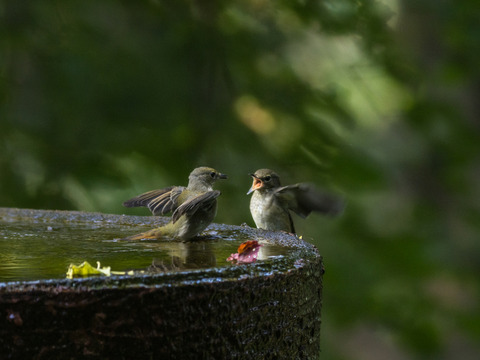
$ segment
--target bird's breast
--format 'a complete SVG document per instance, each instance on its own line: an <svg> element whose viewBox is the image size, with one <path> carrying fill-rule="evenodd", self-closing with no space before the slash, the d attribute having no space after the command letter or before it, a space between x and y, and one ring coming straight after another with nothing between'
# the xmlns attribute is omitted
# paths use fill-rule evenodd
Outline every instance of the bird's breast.
<svg viewBox="0 0 480 360"><path fill-rule="evenodd" d="M187 239L191 238L195 236L199 233L203 231L214 219L216 215L217 209L217 202L218 201L214 200L205 204L198 209L190 216L182 215L178 221L179 223L176 236L180 238Z"/></svg>
<svg viewBox="0 0 480 360"><path fill-rule="evenodd" d="M279 231L284 230L282 231L292 232L289 212L287 208L283 208L275 198L273 194L265 193L267 194L262 194L256 190L252 196L250 204L250 209L252 216L257 228L268 230Z"/></svg>

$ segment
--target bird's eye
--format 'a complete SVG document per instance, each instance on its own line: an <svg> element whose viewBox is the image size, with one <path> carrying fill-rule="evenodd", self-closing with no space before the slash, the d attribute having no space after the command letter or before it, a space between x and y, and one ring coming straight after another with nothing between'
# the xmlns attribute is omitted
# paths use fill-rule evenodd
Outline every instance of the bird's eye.
<svg viewBox="0 0 480 360"><path fill-rule="evenodd" d="M216 177L216 173L212 171L210 174L211 177L214 178Z"/></svg>
<svg viewBox="0 0 480 360"><path fill-rule="evenodd" d="M271 180L271 176L266 176L265 178L264 176L264 181L267 182L269 182Z"/></svg>

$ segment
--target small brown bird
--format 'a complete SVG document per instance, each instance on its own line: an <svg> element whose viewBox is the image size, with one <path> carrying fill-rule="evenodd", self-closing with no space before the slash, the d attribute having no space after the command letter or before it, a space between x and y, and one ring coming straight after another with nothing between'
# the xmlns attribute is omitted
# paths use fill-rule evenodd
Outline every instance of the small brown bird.
<svg viewBox="0 0 480 360"><path fill-rule="evenodd" d="M290 211L293 211L303 218L305 218L313 211L328 215L334 216L340 214L344 207L344 202L336 196L318 191L313 185L305 183L301 183L285 186L281 186L279 177L274 171L267 169L259 169L254 174L250 174L253 178L253 184L247 194L253 193L250 203L250 210L255 223L258 228L275 231L285 231L291 233L296 233Z"/></svg>
<svg viewBox="0 0 480 360"><path fill-rule="evenodd" d="M164 226L142 233L125 238L123 240L158 239L161 238L178 238L182 240L187 240L192 238L205 229L213 220L216 214L217 208L217 203L216 199L221 193L217 190L213 190L212 185L219 179L226 179L227 175L221 173L210 167L200 167L193 170L189 176L189 182L187 187L177 186L173 186L162 189L147 192L124 202L123 205L127 207L134 207L145 206L149 208L154 215L162 215L173 212L171 221Z"/></svg>

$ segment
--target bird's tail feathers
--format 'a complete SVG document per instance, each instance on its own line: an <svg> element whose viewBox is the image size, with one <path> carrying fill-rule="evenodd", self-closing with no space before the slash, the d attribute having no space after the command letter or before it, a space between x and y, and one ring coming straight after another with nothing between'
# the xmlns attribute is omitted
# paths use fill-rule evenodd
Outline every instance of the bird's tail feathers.
<svg viewBox="0 0 480 360"><path fill-rule="evenodd" d="M130 236L120 239L121 240L131 241L140 240L152 240L157 239L163 236L163 232L159 229L156 229L145 232L144 232Z"/></svg>

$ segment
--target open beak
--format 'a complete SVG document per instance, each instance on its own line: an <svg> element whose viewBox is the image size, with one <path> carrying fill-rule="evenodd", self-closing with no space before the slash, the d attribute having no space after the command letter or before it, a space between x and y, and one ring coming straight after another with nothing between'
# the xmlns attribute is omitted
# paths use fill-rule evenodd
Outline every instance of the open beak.
<svg viewBox="0 0 480 360"><path fill-rule="evenodd" d="M255 176L255 174L248 174L253 177L253 183L251 187L247 193L247 195L251 194L254 191L261 188L263 185L263 183L261 179Z"/></svg>

